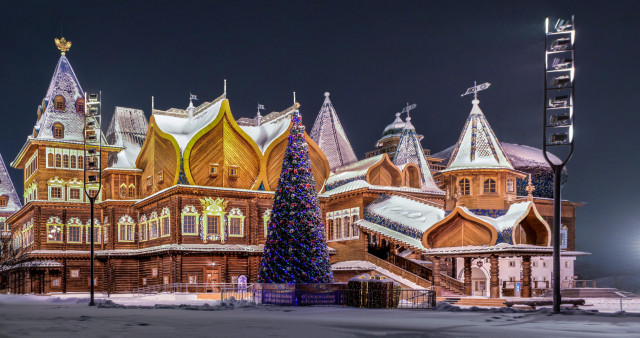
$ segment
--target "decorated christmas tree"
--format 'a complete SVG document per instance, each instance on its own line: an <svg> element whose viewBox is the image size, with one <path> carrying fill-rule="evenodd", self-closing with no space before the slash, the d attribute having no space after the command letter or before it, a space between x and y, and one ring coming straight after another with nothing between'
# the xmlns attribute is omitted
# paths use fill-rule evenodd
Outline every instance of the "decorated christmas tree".
<svg viewBox="0 0 640 338"><path fill-rule="evenodd" d="M312 172L308 151L308 146L304 137L304 128L301 124L301 116L297 111L294 116L287 147L283 158L282 169L275 194L271 217L268 226L268 232L258 280L262 283L332 283L333 279L318 200L315 181Z"/></svg>

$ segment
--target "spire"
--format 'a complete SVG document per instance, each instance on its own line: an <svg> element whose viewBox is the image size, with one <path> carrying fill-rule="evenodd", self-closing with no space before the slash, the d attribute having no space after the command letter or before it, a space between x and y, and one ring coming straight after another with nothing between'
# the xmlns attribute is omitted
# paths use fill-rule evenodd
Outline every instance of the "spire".
<svg viewBox="0 0 640 338"><path fill-rule="evenodd" d="M525 189L526 189L527 193L528 193L527 197L527 201L533 201L533 191L535 190L535 186L533 186L531 178L531 174L529 172L528 179L528 183Z"/></svg>
<svg viewBox="0 0 640 338"><path fill-rule="evenodd" d="M405 120L405 125L398 144L393 161L396 166L403 168L406 164L411 163L416 164L420 170L421 178L421 189L431 191L440 191L433 179L422 147L415 129L411 122L411 118L409 114Z"/></svg>
<svg viewBox="0 0 640 338"><path fill-rule="evenodd" d="M12 181L7 170L5 163L1 155L0 156L0 198L5 197L7 202L5 207L0 207L0 216L9 216L7 213L13 214L22 208L22 204L19 198ZM25 187L25 190L28 190L28 187Z"/></svg>
<svg viewBox="0 0 640 338"><path fill-rule="evenodd" d="M188 114L189 117L193 117L194 114L196 109L193 104L192 101L194 100L198 100L196 95L190 93L190 97L189 101L190 101L189 105L186 110L187 110Z"/></svg>
<svg viewBox="0 0 640 338"><path fill-rule="evenodd" d="M331 170L358 161L335 110L329 98L329 92L324 92L325 99L311 131L310 136L318 145L322 150L327 158Z"/></svg>
<svg viewBox="0 0 640 338"><path fill-rule="evenodd" d="M472 109L452 154L446 171L458 169L485 168L498 168L513 169L512 165L506 156L498 140L479 106L479 100L475 96L472 102ZM476 90L473 95L478 95Z"/></svg>
<svg viewBox="0 0 640 338"><path fill-rule="evenodd" d="M42 114L35 126L36 134L36 139L54 139L53 130L54 125L61 124L64 131L64 135L63 139L69 141L83 141L84 116L84 93L76 76L67 58L64 53L71 44L67 42L61 46L55 41L62 53L57 64L44 100L45 104ZM61 39L59 43L63 43Z"/></svg>

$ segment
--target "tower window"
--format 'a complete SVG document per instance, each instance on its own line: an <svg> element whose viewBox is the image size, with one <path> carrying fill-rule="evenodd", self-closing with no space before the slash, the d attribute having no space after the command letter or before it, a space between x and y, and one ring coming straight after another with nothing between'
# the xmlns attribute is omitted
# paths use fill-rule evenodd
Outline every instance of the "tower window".
<svg viewBox="0 0 640 338"><path fill-rule="evenodd" d="M495 193L496 191L496 181L492 179L486 179L484 183L484 193Z"/></svg>
<svg viewBox="0 0 640 338"><path fill-rule="evenodd" d="M129 194L129 198L135 198L135 187L132 185L130 185L128 189Z"/></svg>
<svg viewBox="0 0 640 338"><path fill-rule="evenodd" d="M127 195L127 189L125 185L123 184L120 188L120 196L121 198L125 198Z"/></svg>
<svg viewBox="0 0 640 338"><path fill-rule="evenodd" d="M65 154L64 156L63 154L63 166L64 168L68 168L69 166L69 155Z"/></svg>
<svg viewBox="0 0 640 338"><path fill-rule="evenodd" d="M53 127L53 137L57 139L64 138L64 126L60 123L55 123Z"/></svg>
<svg viewBox="0 0 640 338"><path fill-rule="evenodd" d="M470 195L470 182L468 179L464 178L459 181L459 190L461 195Z"/></svg>
<svg viewBox="0 0 640 338"><path fill-rule="evenodd" d="M56 165L54 165L58 168L60 168L62 165L62 156L60 154L56 154L55 156L56 160Z"/></svg>
<svg viewBox="0 0 640 338"><path fill-rule="evenodd" d="M59 95L54 98L54 109L58 111L64 111L65 109L65 100L63 96Z"/></svg>
<svg viewBox="0 0 640 338"><path fill-rule="evenodd" d="M76 102L76 112L84 114L85 110L85 102L83 98L79 98Z"/></svg>

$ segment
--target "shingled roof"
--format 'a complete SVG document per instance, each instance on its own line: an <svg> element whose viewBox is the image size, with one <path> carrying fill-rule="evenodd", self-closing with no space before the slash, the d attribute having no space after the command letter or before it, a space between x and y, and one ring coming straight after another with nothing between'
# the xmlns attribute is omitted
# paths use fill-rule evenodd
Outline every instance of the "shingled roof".
<svg viewBox="0 0 640 338"><path fill-rule="evenodd" d="M318 145L324 153L329 163L331 170L357 161L357 158L352 148L335 110L329 98L330 93L325 92L325 99L311 131L310 136Z"/></svg>

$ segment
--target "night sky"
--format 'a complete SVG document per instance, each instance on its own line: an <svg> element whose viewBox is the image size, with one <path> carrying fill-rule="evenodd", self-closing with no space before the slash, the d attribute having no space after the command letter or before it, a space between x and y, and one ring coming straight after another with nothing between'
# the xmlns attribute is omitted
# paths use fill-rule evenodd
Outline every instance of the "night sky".
<svg viewBox="0 0 640 338"><path fill-rule="evenodd" d="M211 100L222 94L224 78L228 79L228 96L234 117L254 117L258 101L270 112L283 110L292 104L292 91L296 91L304 123L311 128L327 90L359 159L372 148L384 129L407 102L418 104L411 117L418 132L424 135L423 146L437 152L455 143L471 108L470 97L459 97L475 81L493 84L479 95L480 105L500 141L541 147L541 119L543 99L544 18L576 15L576 151L568 166L569 180L563 191L563 198L586 203L577 213L577 248L594 254L579 259L578 270L586 278L640 272L640 221L637 168L640 163L639 118L640 97L637 82L640 77L639 1L270 1L259 2L239 1L212 2L198 1L3 1L0 23L4 48L1 58L2 117L0 151L7 165L15 158L36 120L36 109L45 94L60 53L52 41L61 33L74 43L68 57L85 92L102 91L105 131L115 105L141 109L149 116L152 94L159 109L186 108L190 91L203 100ZM22 196L22 171L10 169L18 194Z"/></svg>

